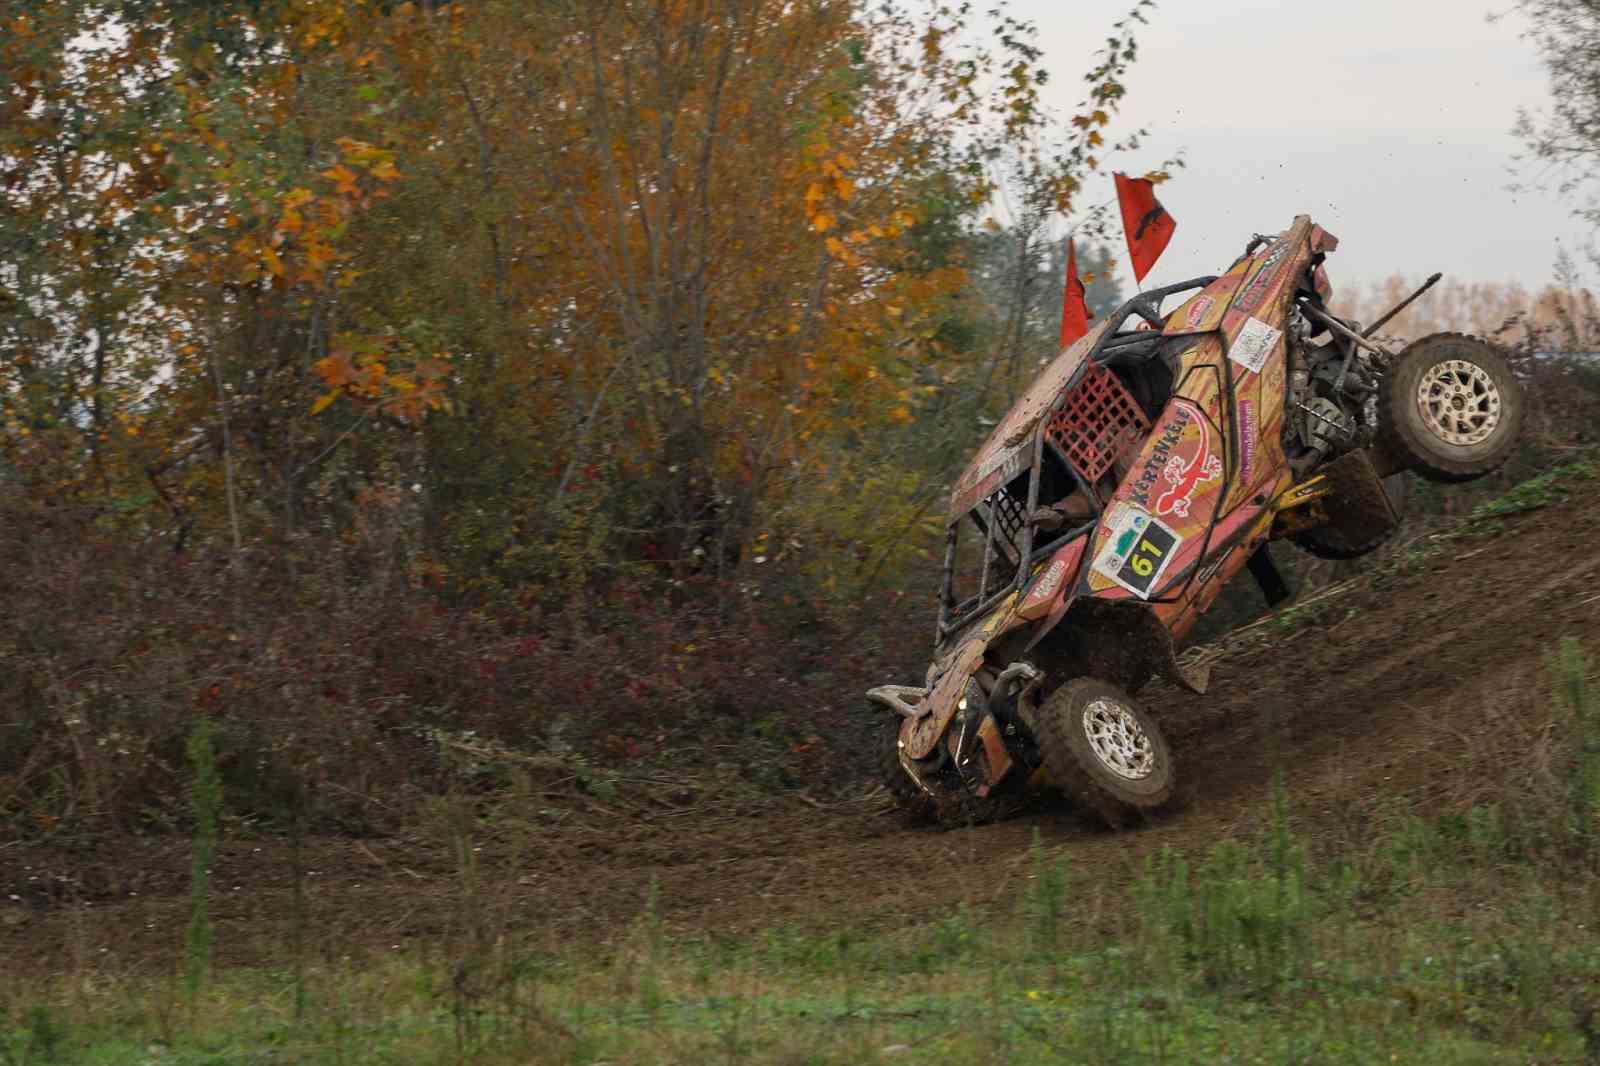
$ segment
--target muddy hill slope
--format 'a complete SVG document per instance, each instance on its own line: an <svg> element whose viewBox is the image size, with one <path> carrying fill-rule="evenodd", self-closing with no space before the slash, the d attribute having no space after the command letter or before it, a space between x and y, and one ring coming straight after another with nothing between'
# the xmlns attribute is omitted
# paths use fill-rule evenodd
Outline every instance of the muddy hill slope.
<svg viewBox="0 0 1600 1066"><path fill-rule="evenodd" d="M1600 649L1600 478L1580 476L1566 486L1417 545L1370 574L1193 653L1214 661L1212 691L1202 697L1155 686L1144 695L1169 732L1183 781L1173 809L1145 825L1116 834L1094 828L1067 808L1045 809L1010 823L950 831L906 828L888 809L882 790L864 785L858 798L833 804L801 803L757 816L619 806L593 818L454 841L476 851L469 878L447 832L402 839L314 839L302 849L305 920L317 944L387 949L459 929L468 894L477 917L558 940L619 935L640 909L653 880L669 929L751 931L782 924L815 927L843 922L879 926L931 916L959 902L981 905L1006 899L1021 883L1033 834L1067 854L1074 867L1125 877L1129 861L1157 848L1196 849L1257 824L1274 771L1284 773L1296 818L1310 830L1344 828L1356 812L1391 798L1405 798L1425 812L1486 800L1473 768L1515 742L1530 701L1544 700L1542 660L1566 636ZM83 855L13 844L0 854L0 955L20 968L55 970L91 958L138 968L166 965L180 950L188 909L188 847L173 841L137 841ZM221 841L212 878L218 958L223 963L269 962L286 950L294 893L290 845L277 840Z"/></svg>

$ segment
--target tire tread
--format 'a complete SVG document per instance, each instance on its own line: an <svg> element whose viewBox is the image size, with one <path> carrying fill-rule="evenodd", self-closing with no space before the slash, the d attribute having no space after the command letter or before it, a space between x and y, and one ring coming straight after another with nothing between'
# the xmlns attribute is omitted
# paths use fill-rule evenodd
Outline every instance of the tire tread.
<svg viewBox="0 0 1600 1066"><path fill-rule="evenodd" d="M1097 779L1086 760L1092 758L1071 741L1081 704L1094 692L1108 690L1129 706L1137 708L1138 704L1119 688L1094 678L1075 678L1056 688L1043 703L1026 712L1025 719L1040 749L1046 769L1059 787L1082 806L1098 814L1114 828L1124 825L1131 817L1161 806L1171 798L1175 779L1174 761L1164 739L1152 728L1153 737L1166 757L1166 779L1162 788L1146 796L1122 795L1109 789ZM1141 709L1149 727L1155 725Z"/></svg>

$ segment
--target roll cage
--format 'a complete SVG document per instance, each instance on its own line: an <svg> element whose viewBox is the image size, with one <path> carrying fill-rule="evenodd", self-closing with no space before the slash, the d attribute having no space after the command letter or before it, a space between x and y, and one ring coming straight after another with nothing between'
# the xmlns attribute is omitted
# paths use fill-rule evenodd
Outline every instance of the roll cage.
<svg viewBox="0 0 1600 1066"><path fill-rule="evenodd" d="M1208 287L1217 276L1205 276L1144 292L1125 302L1109 316L1107 327L1032 429L1032 459L1026 470L948 522L937 626L936 644L987 613L1009 595L1024 588L1035 566L1075 539L1092 533L1104 511L1105 499L1116 487L1104 483L1113 462L1131 445L1138 445L1165 403L1166 395L1147 397L1146 410L1129 411L1133 395L1126 386L1156 362L1165 341L1161 304L1168 296ZM1041 545L1035 543L1042 490L1063 499L1079 491L1088 510L1076 516L1071 528ZM955 586L961 526L970 518L984 542L976 594L958 600ZM1149 329L1123 329L1128 319L1137 316ZM1073 411L1068 409L1069 400L1082 400Z"/></svg>

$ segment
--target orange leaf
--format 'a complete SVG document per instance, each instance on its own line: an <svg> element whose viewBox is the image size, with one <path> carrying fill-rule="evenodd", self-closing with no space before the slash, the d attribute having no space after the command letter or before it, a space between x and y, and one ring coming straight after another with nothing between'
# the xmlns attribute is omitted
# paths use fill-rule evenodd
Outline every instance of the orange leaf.
<svg viewBox="0 0 1600 1066"><path fill-rule="evenodd" d="M343 164L339 164L321 173L326 177L336 182L336 192L351 194L358 192L356 184L357 175Z"/></svg>
<svg viewBox="0 0 1600 1066"><path fill-rule="evenodd" d="M329 356L315 362L312 369L330 386L337 388L353 380L354 376L353 369L345 356Z"/></svg>
<svg viewBox="0 0 1600 1066"><path fill-rule="evenodd" d="M336 389L321 395L312 405L310 412L313 415L319 414L337 400L340 394L340 390Z"/></svg>

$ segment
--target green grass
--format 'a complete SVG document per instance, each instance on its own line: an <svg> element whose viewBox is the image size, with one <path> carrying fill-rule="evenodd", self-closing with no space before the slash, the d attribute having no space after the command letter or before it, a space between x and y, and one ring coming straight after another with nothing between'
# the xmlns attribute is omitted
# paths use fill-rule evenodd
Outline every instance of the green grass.
<svg viewBox="0 0 1600 1066"><path fill-rule="evenodd" d="M370 962L361 969L315 975L321 996L303 1024L293 1023L293 994L280 974L239 972L213 982L196 1021L171 1030L161 1026L162 989L125 988L105 999L34 1014L9 1036L11 1062L224 1064L267 1063L481 1063L714 1062L845 1063L893 1061L907 1049L940 1062L1101 1063L1306 1061L1317 1062L1524 1062L1534 1054L1576 1062L1584 1045L1567 1008L1523 1003L1502 946L1442 926L1411 932L1397 946L1368 928L1318 944L1329 931L1316 922L1299 975L1267 992L1260 971L1247 964L1213 989L1180 951L1165 957L1161 941L1031 954L1017 941L1015 928L975 930L970 945L954 956L912 944L935 930L862 943L843 958L830 938L815 939L798 959L792 937L776 955L761 944L672 943L661 960L662 998L647 1003L619 970L621 963L570 956L536 961L533 974L473 1007L467 1023L450 1003L448 968L404 958ZM1545 967L1580 980L1600 973L1592 946L1545 960Z"/></svg>
<svg viewBox="0 0 1600 1066"><path fill-rule="evenodd" d="M669 935L652 885L633 924L605 947L477 934L427 948L296 970L221 970L194 993L181 971L159 981L77 972L46 985L0 985L0 1064L365 1064L940 1063L1575 1063L1600 1054L1592 1011L1600 1006L1600 763L1600 718L1588 685L1596 664L1571 640L1552 656L1546 716L1552 745L1538 766L1512 765L1498 802L1423 818L1392 801L1373 804L1361 825L1309 834L1297 824L1293 797L1275 780L1254 828L1191 855L1162 851L1122 870L1085 869L1034 842L1028 886L1013 902L982 910L961 906L931 923L815 934L777 927L755 936Z"/></svg>
<svg viewBox="0 0 1600 1066"><path fill-rule="evenodd" d="M1467 520L1468 524L1480 523L1493 517L1524 512L1567 500L1578 482L1591 480L1600 474L1600 462L1586 458L1559 465L1542 474L1522 482L1500 496L1485 502L1474 508Z"/></svg>

